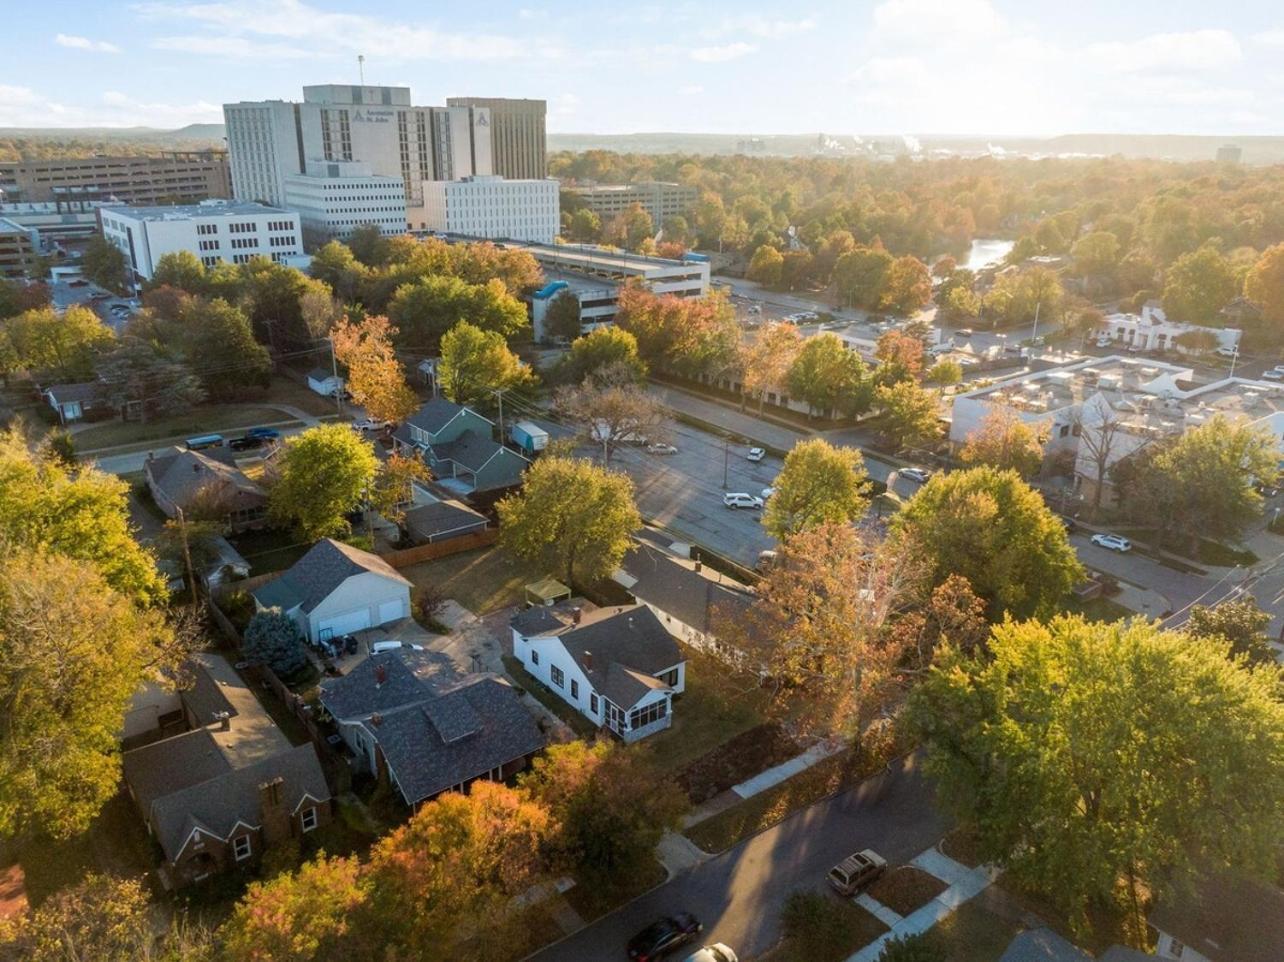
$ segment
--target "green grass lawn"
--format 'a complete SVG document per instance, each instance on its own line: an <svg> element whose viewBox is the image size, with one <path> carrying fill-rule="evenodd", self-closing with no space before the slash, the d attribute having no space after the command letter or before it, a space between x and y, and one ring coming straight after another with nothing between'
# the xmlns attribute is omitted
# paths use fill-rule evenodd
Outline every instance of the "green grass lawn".
<svg viewBox="0 0 1284 962"><path fill-rule="evenodd" d="M1012 938L1022 930L1020 925L985 908L983 897L978 897L965 903L931 929L931 941L944 952L944 962L996 962L1003 954Z"/></svg>
<svg viewBox="0 0 1284 962"><path fill-rule="evenodd" d="M519 687L528 692L555 715L563 721L580 737L587 738L596 734L597 730L596 726L536 678L528 673L516 657L505 654L502 659L506 671L510 677Z"/></svg>
<svg viewBox="0 0 1284 962"><path fill-rule="evenodd" d="M292 565L312 546L310 542L301 542L292 531L277 529L267 529L259 531L249 531L230 536L229 540L250 564L250 575L255 576L284 570Z"/></svg>
<svg viewBox="0 0 1284 962"><path fill-rule="evenodd" d="M674 700L671 728L650 737L647 742L654 751L655 760L670 772L676 772L736 735L764 722L768 696L751 674L734 671L712 657L683 646L683 652L687 656L685 692Z"/></svg>
<svg viewBox="0 0 1284 962"><path fill-rule="evenodd" d="M292 405L312 415L321 416L336 414L338 410L334 399L321 396L303 384L283 376L274 377L263 400L270 403L279 403ZM343 409L346 415L350 406L346 403Z"/></svg>
<svg viewBox="0 0 1284 962"><path fill-rule="evenodd" d="M804 921L797 924L802 931L786 937L772 950L760 958L762 962L840 962L887 931L887 926L865 909L846 899L840 899L827 891L806 894L805 901L809 908Z"/></svg>
<svg viewBox="0 0 1284 962"><path fill-rule="evenodd" d="M230 404L222 405L199 406L182 414L152 420L146 423L115 421L93 424L73 435L77 452L83 453L103 448L184 438L203 433L236 431L258 425L291 421L290 417L278 409L257 404Z"/></svg>
<svg viewBox="0 0 1284 962"><path fill-rule="evenodd" d="M1084 601L1073 597L1064 604L1064 610L1070 614L1078 614L1091 621L1111 622L1136 616L1136 612L1106 597L1098 597Z"/></svg>
<svg viewBox="0 0 1284 962"><path fill-rule="evenodd" d="M667 876L666 869L657 861L651 861L645 867L619 886L608 887L578 884L565 893L565 898L575 910L586 922L590 922L626 902L664 882Z"/></svg>
<svg viewBox="0 0 1284 962"><path fill-rule="evenodd" d="M523 586L545 576L547 572L513 557L495 545L434 560L401 569L401 573L417 586L428 584L440 590L448 598L454 599L475 614L480 615L523 604Z"/></svg>

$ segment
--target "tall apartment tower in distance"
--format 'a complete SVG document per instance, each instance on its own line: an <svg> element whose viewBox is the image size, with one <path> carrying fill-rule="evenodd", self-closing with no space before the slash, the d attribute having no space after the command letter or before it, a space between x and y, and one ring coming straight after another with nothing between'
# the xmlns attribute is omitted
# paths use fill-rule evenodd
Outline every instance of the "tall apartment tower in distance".
<svg viewBox="0 0 1284 962"><path fill-rule="evenodd" d="M452 97L447 99L447 107L483 108L489 111L494 173L509 179L541 179L547 177L546 104L545 100L466 97Z"/></svg>
<svg viewBox="0 0 1284 962"><path fill-rule="evenodd" d="M291 206L287 188L324 162L361 165L367 176L400 178L404 186L407 228L424 228L422 182L493 174L489 111L481 106L413 107L409 88L331 84L304 87L302 103L280 101L244 102L223 105L235 199Z"/></svg>

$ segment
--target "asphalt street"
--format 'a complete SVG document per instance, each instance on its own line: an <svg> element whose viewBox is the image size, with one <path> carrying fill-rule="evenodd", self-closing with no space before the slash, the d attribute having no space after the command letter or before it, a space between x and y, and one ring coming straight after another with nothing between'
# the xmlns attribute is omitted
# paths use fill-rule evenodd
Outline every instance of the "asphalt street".
<svg viewBox="0 0 1284 962"><path fill-rule="evenodd" d="M949 826L934 804L932 788L911 756L888 773L846 792L801 810L777 826L692 869L532 957L543 962L598 962L626 958L627 940L656 918L680 911L692 912L705 926L699 945L722 941L747 960L768 950L780 937L779 916L788 894L799 889L826 890L824 875L832 865L853 852L871 846L894 865L903 863L936 842Z"/></svg>

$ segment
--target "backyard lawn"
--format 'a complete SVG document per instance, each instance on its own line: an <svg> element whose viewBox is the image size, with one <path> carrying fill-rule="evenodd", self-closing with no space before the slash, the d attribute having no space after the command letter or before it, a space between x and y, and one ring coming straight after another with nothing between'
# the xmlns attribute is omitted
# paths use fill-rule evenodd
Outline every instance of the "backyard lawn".
<svg viewBox="0 0 1284 962"><path fill-rule="evenodd" d="M1099 597L1083 601L1077 598L1071 597L1064 605L1065 612L1069 614L1078 614L1090 621L1111 622L1134 617L1137 613L1107 597Z"/></svg>
<svg viewBox="0 0 1284 962"><path fill-rule="evenodd" d="M944 962L996 962L1003 954L1012 938L1022 930L1022 926L1003 915L997 914L986 907L986 892L964 904L936 925L931 931L931 942L944 952Z"/></svg>
<svg viewBox="0 0 1284 962"><path fill-rule="evenodd" d="M276 408L259 404L229 404L221 405L199 406L182 414L152 420L146 423L110 421L90 425L73 434L76 450L81 453L122 445L180 439L203 433L234 431L262 424L296 423L288 414Z"/></svg>
<svg viewBox="0 0 1284 962"><path fill-rule="evenodd" d="M494 546L423 562L400 570L415 586L430 585L448 598L454 599L474 614L481 615L522 604L524 586L545 576L547 572L513 557L499 548Z"/></svg>
<svg viewBox="0 0 1284 962"><path fill-rule="evenodd" d="M256 576L287 569L312 546L312 542L301 542L292 531L277 529L266 529L259 531L248 531L231 536L229 540L250 564L250 576Z"/></svg>
<svg viewBox="0 0 1284 962"><path fill-rule="evenodd" d="M672 727L649 738L646 743L653 749L656 760L668 770L676 773L691 762L740 733L764 722L768 693L758 685L755 677L747 673L737 672L712 657L683 646L686 659L686 691L673 702Z"/></svg>

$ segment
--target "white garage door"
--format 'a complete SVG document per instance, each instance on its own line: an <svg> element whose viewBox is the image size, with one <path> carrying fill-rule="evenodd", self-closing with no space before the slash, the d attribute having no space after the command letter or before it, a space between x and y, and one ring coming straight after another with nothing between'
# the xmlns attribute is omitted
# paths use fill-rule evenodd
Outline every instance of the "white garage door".
<svg viewBox="0 0 1284 962"><path fill-rule="evenodd" d="M323 639L352 633L370 627L370 617L368 607L319 621L319 636Z"/></svg>
<svg viewBox="0 0 1284 962"><path fill-rule="evenodd" d="M379 623L382 624L406 617L404 602L401 598L393 601L381 603L379 607Z"/></svg>

